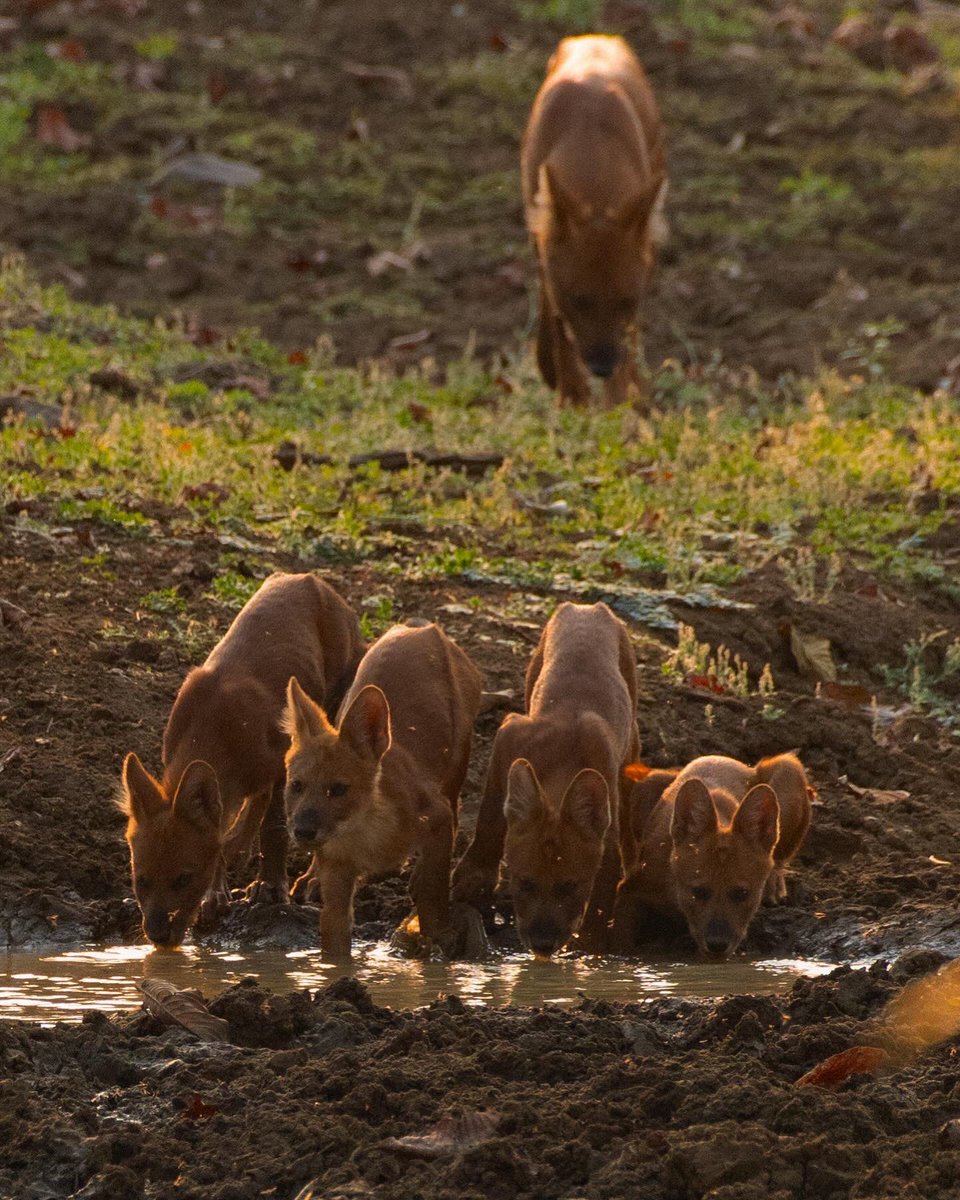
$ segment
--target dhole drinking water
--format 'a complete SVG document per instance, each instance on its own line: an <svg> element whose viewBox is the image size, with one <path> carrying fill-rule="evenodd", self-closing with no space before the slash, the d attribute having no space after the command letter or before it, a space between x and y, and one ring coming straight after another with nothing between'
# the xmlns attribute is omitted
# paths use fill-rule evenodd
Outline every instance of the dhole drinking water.
<svg viewBox="0 0 960 1200"><path fill-rule="evenodd" d="M605 381L608 403L622 403L631 385L638 385L636 324L639 304L654 264L654 247L666 228L661 214L666 186L665 158L657 105L641 64L620 37L590 35L563 39L549 64L548 74L535 99L523 141L521 167L526 219L539 262L538 365L546 384L572 403L586 403L590 397L589 372Z"/></svg>
<svg viewBox="0 0 960 1200"><path fill-rule="evenodd" d="M635 655L625 627L603 603L589 606L563 603L547 623L526 675L526 715L510 714L496 735L473 842L454 872L453 898L484 908L492 901L502 855L506 863L518 931L524 944L539 956L549 956L569 942L579 928L578 947L594 953L603 950L621 868L619 837L622 770L639 748L635 715L637 688Z"/></svg>
<svg viewBox="0 0 960 1200"><path fill-rule="evenodd" d="M681 914L699 950L714 956L727 956L737 950L763 898L772 903L786 896L785 869L802 844L810 824L812 794L802 765L792 753L761 760L753 767L722 755L697 758L679 772L656 771L634 787L633 798L638 810L634 828L638 843L638 861L621 886L616 903L616 942L619 949L629 948L637 919L646 914ZM657 785L663 790L658 799L651 792Z"/></svg>
<svg viewBox="0 0 960 1200"><path fill-rule="evenodd" d="M409 887L423 936L449 954L455 940L450 921L450 865L459 794L468 766L473 729L481 700L481 676L467 655L434 624L393 627L369 649L340 708L335 728L324 710L304 693L297 679L290 679L285 721L292 740L287 756L286 802L290 831L298 844L315 850L313 872L321 894L320 937L322 951L332 957L348 957L351 949L354 893L359 877L400 868L413 852L419 852Z"/></svg>
<svg viewBox="0 0 960 1200"><path fill-rule="evenodd" d="M206 922L228 903L226 866L247 851L259 827L262 860L258 880L247 893L250 899L287 897L286 859L287 841L283 807L284 755L288 742L280 727L287 682L296 673L310 694L325 704L336 704L347 688L364 650L356 615L334 589L314 575L273 574L244 607L203 665L189 672L176 698L163 736L163 774L158 782L146 771L135 753L124 761L120 806L128 818L126 836L130 847L133 888L142 913L144 934L157 945L178 945L197 917Z"/></svg>

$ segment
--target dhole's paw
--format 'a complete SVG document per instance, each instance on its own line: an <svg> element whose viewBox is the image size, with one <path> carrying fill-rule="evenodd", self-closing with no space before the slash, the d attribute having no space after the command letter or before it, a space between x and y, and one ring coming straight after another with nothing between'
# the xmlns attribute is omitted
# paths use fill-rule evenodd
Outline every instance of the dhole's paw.
<svg viewBox="0 0 960 1200"><path fill-rule="evenodd" d="M767 880L764 891L763 902L768 905L774 905L786 899L787 895L786 874L783 869L775 868L771 873Z"/></svg>
<svg viewBox="0 0 960 1200"><path fill-rule="evenodd" d="M465 857L458 864L453 873L451 887L451 899L458 903L470 905L476 908L488 907L492 902L497 880L497 870L491 872L475 864Z"/></svg>
<svg viewBox="0 0 960 1200"><path fill-rule="evenodd" d="M206 895L201 902L196 924L198 929L205 929L216 925L220 917L229 911L231 902L228 894L221 892Z"/></svg>
<svg viewBox="0 0 960 1200"><path fill-rule="evenodd" d="M244 893L244 898L246 902L253 905L260 904L285 904L290 902L290 892L285 882L279 883L258 879L252 882L246 889Z"/></svg>
<svg viewBox="0 0 960 1200"><path fill-rule="evenodd" d="M319 879L309 869L296 879L289 891L289 899L296 904L320 904L322 899L320 883Z"/></svg>
<svg viewBox="0 0 960 1200"><path fill-rule="evenodd" d="M450 908L450 923L454 938L453 946L449 951L443 947L445 956L449 958L461 958L471 960L481 960L489 957L490 947L481 915L473 906L454 902Z"/></svg>

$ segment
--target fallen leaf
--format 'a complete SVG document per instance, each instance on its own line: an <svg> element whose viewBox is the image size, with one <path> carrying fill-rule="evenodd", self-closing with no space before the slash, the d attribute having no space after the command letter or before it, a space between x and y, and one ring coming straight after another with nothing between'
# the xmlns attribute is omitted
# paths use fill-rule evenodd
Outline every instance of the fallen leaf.
<svg viewBox="0 0 960 1200"><path fill-rule="evenodd" d="M869 788L863 788L848 781L847 786L853 793L881 806L893 804L909 798L911 794L907 791Z"/></svg>
<svg viewBox="0 0 960 1200"><path fill-rule="evenodd" d="M841 22L833 32L831 40L865 65L875 69L881 69L886 63L886 54L884 42L884 27L873 17L854 15Z"/></svg>
<svg viewBox="0 0 960 1200"><path fill-rule="evenodd" d="M395 351L408 351L416 349L425 344L432 336L432 331L428 329L422 329L412 333L396 336L388 342L388 349Z"/></svg>
<svg viewBox="0 0 960 1200"><path fill-rule="evenodd" d="M366 268L371 277L378 278L391 269L407 272L412 270L414 265L410 259L392 251L386 250L373 255L366 260Z"/></svg>
<svg viewBox="0 0 960 1200"><path fill-rule="evenodd" d="M96 387L112 393L125 400L133 400L140 394L140 387L131 377L121 370L115 367L104 367L91 372L88 378L90 383Z"/></svg>
<svg viewBox="0 0 960 1200"><path fill-rule="evenodd" d="M928 860L932 865L947 866L952 865L951 861L943 859L934 855L929 855Z"/></svg>
<svg viewBox="0 0 960 1200"><path fill-rule="evenodd" d="M10 602L0 598L0 627L5 626L11 628L19 629L27 622L28 614L24 609Z"/></svg>
<svg viewBox="0 0 960 1200"><path fill-rule="evenodd" d="M365 117L358 115L354 115L350 121L347 130L347 139L357 141L368 141L370 136L369 123Z"/></svg>
<svg viewBox="0 0 960 1200"><path fill-rule="evenodd" d="M941 57L938 49L919 27L913 24L899 23L891 23L884 32L884 42L888 62L897 69L906 74L916 67L938 63Z"/></svg>
<svg viewBox="0 0 960 1200"><path fill-rule="evenodd" d="M92 138L88 135L79 133L70 126L63 109L50 105L41 105L36 112L35 137L43 145L68 153L72 153L89 146Z"/></svg>
<svg viewBox="0 0 960 1200"><path fill-rule="evenodd" d="M181 502L202 501L208 501L217 505L230 497L230 490L222 485L212 481L206 481L195 485L187 485L181 490L179 498Z"/></svg>
<svg viewBox="0 0 960 1200"><path fill-rule="evenodd" d="M255 184L263 178L263 172L257 167L244 161L227 159L217 154L196 152L180 155L168 161L152 180L151 185L170 177L175 177L196 183L217 184L225 186L247 186Z"/></svg>
<svg viewBox="0 0 960 1200"><path fill-rule="evenodd" d="M488 45L491 50L498 53L504 53L510 49L511 44L507 37L498 31L495 31L488 36Z"/></svg>
<svg viewBox="0 0 960 1200"><path fill-rule="evenodd" d="M213 70L207 75L206 88L208 98L213 105L218 104L227 94L231 90L229 81L224 73L218 70Z"/></svg>
<svg viewBox="0 0 960 1200"><path fill-rule="evenodd" d="M819 1064L796 1081L796 1087L814 1086L834 1091L847 1079L854 1074L876 1074L880 1068L890 1062L891 1057L888 1051L876 1046L854 1046L831 1056Z"/></svg>
<svg viewBox="0 0 960 1200"><path fill-rule="evenodd" d="M629 780L633 782L641 782L651 773L652 768L639 761L627 764L623 769L623 775Z"/></svg>
<svg viewBox="0 0 960 1200"><path fill-rule="evenodd" d="M0 756L0 773L11 763L23 757L24 753L22 746L15 746Z"/></svg>
<svg viewBox="0 0 960 1200"><path fill-rule="evenodd" d="M424 1134L385 1139L380 1143L381 1147L418 1157L433 1158L455 1153L482 1143L493 1136L500 1114L496 1112L468 1111L459 1116L448 1115L442 1118Z"/></svg>
<svg viewBox="0 0 960 1200"><path fill-rule="evenodd" d="M516 696L514 691L509 689L500 691L482 691L479 711L481 714L503 708L512 708L515 702ZM472 609L467 611L472 613Z"/></svg>
<svg viewBox="0 0 960 1200"><path fill-rule="evenodd" d="M727 689L721 684L716 675L710 674L688 674L685 679L687 686L710 691L718 695L722 695L727 694Z"/></svg>
<svg viewBox="0 0 960 1200"><path fill-rule="evenodd" d="M291 365L302 366L306 365L308 361L307 354L301 350L290 351L287 357L287 360Z"/></svg>
<svg viewBox="0 0 960 1200"><path fill-rule="evenodd" d="M427 423L431 420L431 415L429 407L423 404L416 402L410 402L407 407L407 412L413 422L420 424Z"/></svg>
<svg viewBox="0 0 960 1200"><path fill-rule="evenodd" d="M372 65L351 62L344 64L343 70L362 84L375 83L385 83L390 85L398 96L409 97L413 95L413 89L409 74L400 68Z"/></svg>
<svg viewBox="0 0 960 1200"><path fill-rule="evenodd" d="M45 49L48 57L58 60L79 63L86 61L87 55L84 45L76 39L67 39L60 42L48 43Z"/></svg>
<svg viewBox="0 0 960 1200"><path fill-rule="evenodd" d="M833 659L829 640L818 635L801 633L795 626L790 626L790 647L800 673L817 679L823 682L836 682L837 672Z"/></svg>
<svg viewBox="0 0 960 1200"><path fill-rule="evenodd" d="M229 1037L229 1023L225 1020L210 1014L199 992L194 989L179 989L167 981L159 978L147 978L138 982L137 986L144 998L144 1007L166 1024L177 1024L191 1032L202 1041L227 1041Z"/></svg>
<svg viewBox="0 0 960 1200"><path fill-rule="evenodd" d="M870 705L873 697L869 690L864 686L828 681L821 683L818 694L822 698L842 705L851 709L855 709Z"/></svg>
<svg viewBox="0 0 960 1200"><path fill-rule="evenodd" d="M194 1120L207 1120L217 1114L220 1110L217 1106L206 1104L198 1093L192 1093L180 1115L181 1119Z"/></svg>

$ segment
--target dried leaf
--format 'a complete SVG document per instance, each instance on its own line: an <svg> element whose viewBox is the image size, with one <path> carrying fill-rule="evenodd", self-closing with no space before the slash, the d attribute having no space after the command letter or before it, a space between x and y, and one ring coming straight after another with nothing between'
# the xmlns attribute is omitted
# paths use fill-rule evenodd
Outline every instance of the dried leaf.
<svg viewBox="0 0 960 1200"><path fill-rule="evenodd" d="M24 626L28 618L27 612L22 608L10 602L0 598L0 627L19 629Z"/></svg>
<svg viewBox="0 0 960 1200"><path fill-rule="evenodd" d="M67 153L72 153L89 146L92 140L89 135L79 133L70 126L63 109L50 105L41 105L36 112L35 137L42 144Z"/></svg>
<svg viewBox="0 0 960 1200"><path fill-rule="evenodd" d="M459 1116L447 1115L442 1118L424 1134L385 1139L380 1145L384 1148L419 1157L432 1158L456 1153L490 1139L494 1134L500 1115L496 1112L467 1111Z"/></svg>
<svg viewBox="0 0 960 1200"><path fill-rule="evenodd" d="M834 1091L847 1079L854 1074L876 1074L880 1068L890 1062L891 1055L882 1048L871 1046L853 1046L826 1059L796 1081L796 1087L814 1086Z"/></svg>
<svg viewBox="0 0 960 1200"><path fill-rule="evenodd" d="M641 782L651 773L652 768L639 761L627 764L623 769L623 775L629 780L633 782Z"/></svg>
<svg viewBox="0 0 960 1200"><path fill-rule="evenodd" d="M795 626L790 626L790 649L801 673L823 682L836 682L837 672L833 659L829 640L818 635L801 633Z"/></svg>
<svg viewBox="0 0 960 1200"><path fill-rule="evenodd" d="M206 501L215 504L223 503L231 494L229 489L222 485L212 481L205 481L198 484L183 486L179 498L181 502Z"/></svg>
<svg viewBox="0 0 960 1200"><path fill-rule="evenodd" d="M199 992L194 989L180 989L167 981L156 977L140 980L137 986L144 998L144 1007L166 1024L177 1024L191 1032L202 1041L227 1041L229 1037L229 1023L225 1020L210 1014Z"/></svg>
<svg viewBox="0 0 960 1200"><path fill-rule="evenodd" d="M847 786L853 793L881 806L892 804L910 798L909 791L866 788L860 787L848 781Z"/></svg>
<svg viewBox="0 0 960 1200"><path fill-rule="evenodd" d="M903 1062L926 1049L956 1035L960 1030L960 959L946 963L940 970L911 981L894 997L889 1001L880 1015L880 1029L884 1044L895 1058Z"/></svg>
<svg viewBox="0 0 960 1200"><path fill-rule="evenodd" d="M856 709L870 705L873 698L869 690L863 686L829 681L821 684L818 693L820 697L842 705L850 709Z"/></svg>
<svg viewBox="0 0 960 1200"><path fill-rule="evenodd" d="M385 83L390 85L398 96L409 97L413 95L413 89L409 74L402 69L388 66L369 65L351 62L344 64L343 70L362 84L375 83Z"/></svg>
<svg viewBox="0 0 960 1200"><path fill-rule="evenodd" d="M412 270L414 265L410 259L392 251L386 250L373 255L366 260L366 268L371 277L378 278L391 269L406 271Z"/></svg>
<svg viewBox="0 0 960 1200"><path fill-rule="evenodd" d="M224 73L218 70L212 70L208 75L206 85L207 94L211 104L216 105L222 100L231 89L229 81Z"/></svg>
<svg viewBox="0 0 960 1200"><path fill-rule="evenodd" d="M428 423L431 418L431 412L429 407L423 404L416 402L410 402L407 407L407 412L413 422L420 424Z"/></svg>
<svg viewBox="0 0 960 1200"><path fill-rule="evenodd" d="M151 182L155 185L158 181L171 177L176 177L195 183L217 184L225 186L247 186L255 184L262 179L263 173L257 166L238 160L231 160L215 154L198 152L180 155L168 161Z"/></svg>
<svg viewBox="0 0 960 1200"><path fill-rule="evenodd" d="M216 1106L207 1104L198 1093L192 1093L180 1115L181 1119L194 1120L208 1120L221 1110Z"/></svg>
<svg viewBox="0 0 960 1200"><path fill-rule="evenodd" d="M46 51L49 58L77 63L86 62L87 54L84 45L76 39L66 39L66 40L47 44Z"/></svg>
<svg viewBox="0 0 960 1200"><path fill-rule="evenodd" d="M697 674L693 673L687 675L685 679L687 686L709 691L718 695L724 695L729 692L720 682L716 675Z"/></svg>
<svg viewBox="0 0 960 1200"><path fill-rule="evenodd" d="M508 689L500 691L484 691L481 696L481 701L479 710L481 714L501 708L512 708L516 698L516 693L512 690Z"/></svg>
<svg viewBox="0 0 960 1200"><path fill-rule="evenodd" d="M428 329L422 329L413 333L397 336L389 341L388 348L394 351L408 351L416 349L425 344L432 336L432 331Z"/></svg>

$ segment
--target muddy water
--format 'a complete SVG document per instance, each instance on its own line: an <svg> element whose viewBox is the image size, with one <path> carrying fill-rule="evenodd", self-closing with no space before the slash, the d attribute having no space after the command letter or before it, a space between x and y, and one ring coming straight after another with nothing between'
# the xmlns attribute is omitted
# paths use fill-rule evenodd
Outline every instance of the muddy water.
<svg viewBox="0 0 960 1200"><path fill-rule="evenodd" d="M800 960L735 961L721 964L568 959L540 962L516 954L485 963L424 962L401 958L381 942L361 946L351 966L325 962L317 951L218 952L191 947L176 951L158 951L146 946L91 947L64 952L13 952L0 956L0 1017L44 1021L78 1021L90 1008L111 1012L137 1009L141 1000L135 984L145 976L161 977L181 987L198 987L208 996L249 974L276 991L323 987L344 974L354 975L369 987L375 1003L396 1008L413 1008L431 1003L441 993L457 993L465 1003L499 1005L577 1004L583 996L626 1002L658 995L709 997L739 993L770 993L787 990L798 975L821 975L833 969L833 964Z"/></svg>

